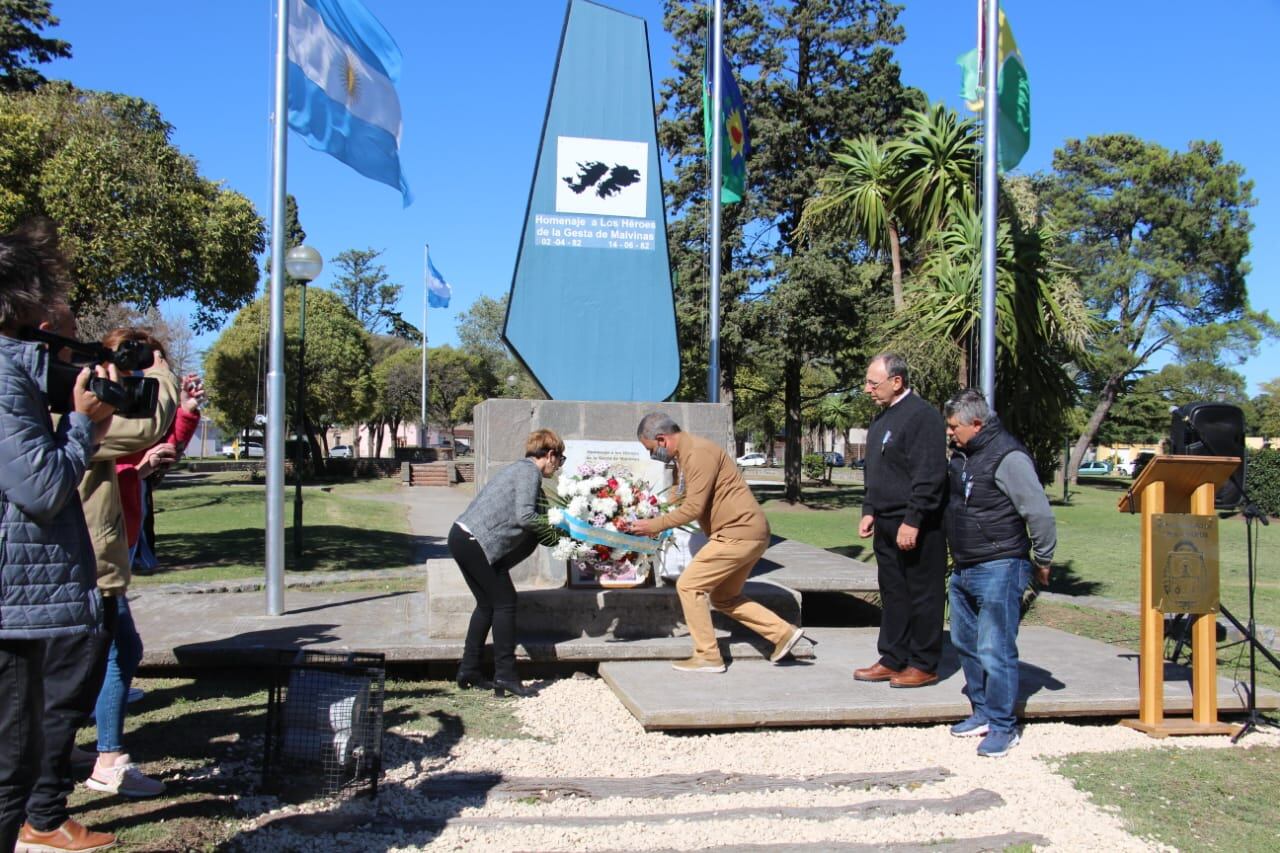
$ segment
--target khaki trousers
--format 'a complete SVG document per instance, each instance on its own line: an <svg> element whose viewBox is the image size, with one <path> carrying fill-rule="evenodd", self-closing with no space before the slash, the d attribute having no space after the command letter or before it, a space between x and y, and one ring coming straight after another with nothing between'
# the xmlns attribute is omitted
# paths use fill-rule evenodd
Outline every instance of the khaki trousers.
<svg viewBox="0 0 1280 853"><path fill-rule="evenodd" d="M752 569L767 548L768 542L727 538L718 534L712 536L681 574L676 584L685 620L693 640L695 656L710 661L722 661L712 622L711 608L724 613L767 639L775 645L789 637L792 626L768 609L742 595L742 589Z"/></svg>

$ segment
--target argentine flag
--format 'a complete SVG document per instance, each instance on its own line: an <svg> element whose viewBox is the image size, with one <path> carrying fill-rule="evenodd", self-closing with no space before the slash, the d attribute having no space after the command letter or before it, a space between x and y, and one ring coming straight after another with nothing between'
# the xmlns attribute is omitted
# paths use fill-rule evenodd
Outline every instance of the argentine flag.
<svg viewBox="0 0 1280 853"><path fill-rule="evenodd" d="M405 207L413 200L402 171L398 152L402 125L399 99L394 84L400 74L401 54L394 40L358 0L290 0L288 27L288 123L314 149L330 154L365 176L400 189Z"/></svg>
<svg viewBox="0 0 1280 853"><path fill-rule="evenodd" d="M451 297L451 288L435 267L428 256L427 264L428 268L428 303L429 307L447 308Z"/></svg>

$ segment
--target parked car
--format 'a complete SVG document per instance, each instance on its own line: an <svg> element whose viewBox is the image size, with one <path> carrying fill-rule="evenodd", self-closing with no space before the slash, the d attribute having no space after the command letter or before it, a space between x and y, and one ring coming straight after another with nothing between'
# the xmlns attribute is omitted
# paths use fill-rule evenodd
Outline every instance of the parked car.
<svg viewBox="0 0 1280 853"><path fill-rule="evenodd" d="M335 445L330 450L329 457L334 459L341 458L353 458L353 448L348 445Z"/></svg>
<svg viewBox="0 0 1280 853"><path fill-rule="evenodd" d="M1136 477L1140 474L1142 469L1157 455L1151 451L1142 451L1133 459L1121 462L1116 465L1116 472L1131 477Z"/></svg>
<svg viewBox="0 0 1280 853"><path fill-rule="evenodd" d="M244 442L239 445L238 452L239 458L264 458L264 449L262 444L255 442ZM237 449L235 444L227 444L222 446L220 453L225 458L233 459L237 457Z"/></svg>
<svg viewBox="0 0 1280 853"><path fill-rule="evenodd" d="M849 467L855 469L865 469L865 458L849 459Z"/></svg>
<svg viewBox="0 0 1280 853"><path fill-rule="evenodd" d="M1082 463L1078 469L1078 475L1083 476L1098 476L1110 474L1112 469L1110 463L1096 460Z"/></svg>
<svg viewBox="0 0 1280 853"><path fill-rule="evenodd" d="M836 452L826 452L824 455L824 461L827 466L844 467L845 461L843 454Z"/></svg>
<svg viewBox="0 0 1280 853"><path fill-rule="evenodd" d="M736 459L736 463L742 467L752 467L765 466L767 463L767 459L764 453L754 452L756 453L748 453L741 456Z"/></svg>

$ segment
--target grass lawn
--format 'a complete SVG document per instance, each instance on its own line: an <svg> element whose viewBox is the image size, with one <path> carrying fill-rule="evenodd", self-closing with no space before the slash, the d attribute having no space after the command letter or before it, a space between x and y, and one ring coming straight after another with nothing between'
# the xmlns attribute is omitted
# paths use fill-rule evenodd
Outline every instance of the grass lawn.
<svg viewBox="0 0 1280 853"><path fill-rule="evenodd" d="M1166 749L1073 755L1058 761L1056 769L1103 807L1118 810L1128 830L1142 837L1155 839L1179 850L1260 851L1280 849L1280 822L1277 818L1274 792L1280 785L1280 748L1232 749Z"/></svg>
<svg viewBox="0 0 1280 853"><path fill-rule="evenodd" d="M249 482L243 474L202 476L168 481L155 493L157 549L162 568L154 574L134 577L134 585L183 581L207 581L260 577L264 548L265 484ZM287 485L284 504L286 569L290 571L322 571L412 567L416 539L409 530L407 507L388 499L400 485L395 478L303 486L305 554L299 565L292 558L293 485Z"/></svg>

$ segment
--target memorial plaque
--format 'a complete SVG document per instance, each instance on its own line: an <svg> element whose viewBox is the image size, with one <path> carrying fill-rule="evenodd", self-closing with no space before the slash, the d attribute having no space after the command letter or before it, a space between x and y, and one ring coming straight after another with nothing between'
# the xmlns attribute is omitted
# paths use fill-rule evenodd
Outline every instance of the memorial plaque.
<svg viewBox="0 0 1280 853"><path fill-rule="evenodd" d="M1152 519L1151 552L1152 587L1156 600L1156 607L1161 613L1216 614L1219 606L1219 573L1218 518L1211 515L1173 514L1153 514Z"/></svg>

